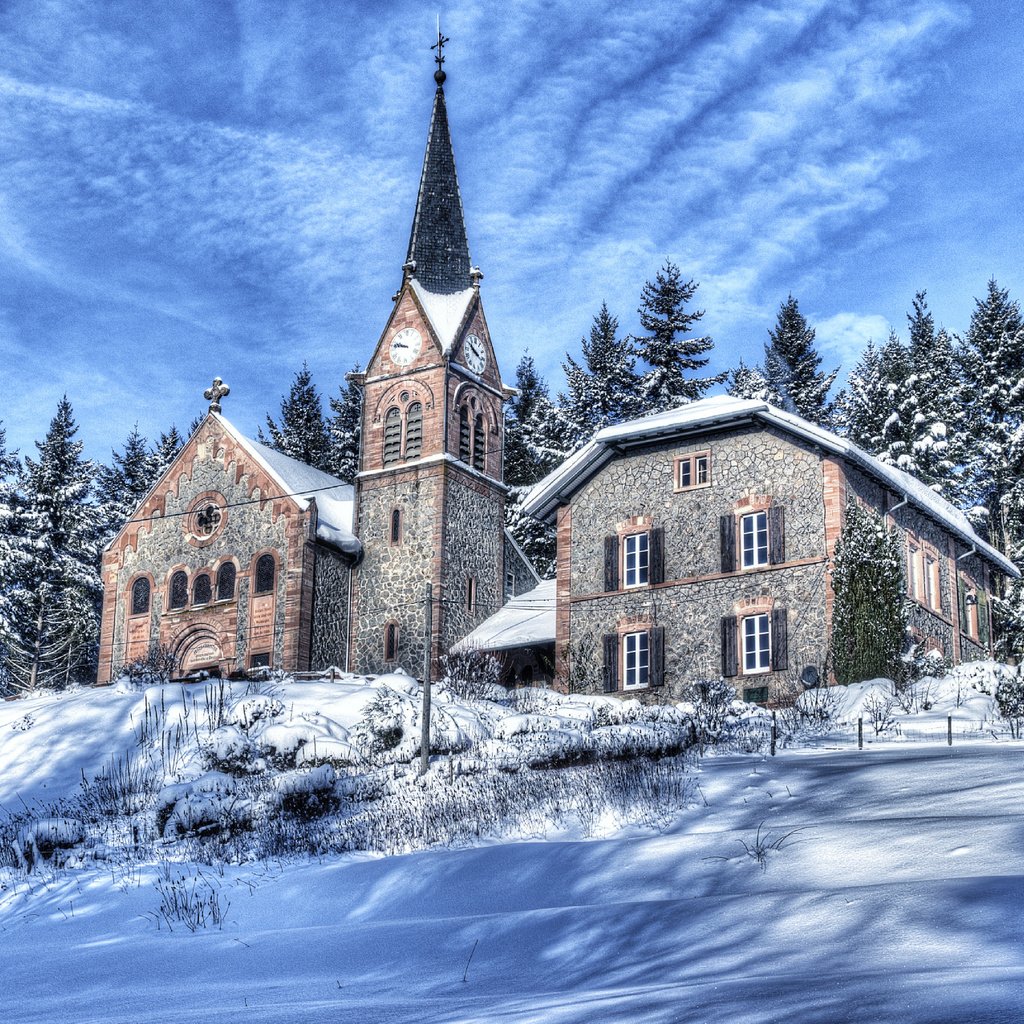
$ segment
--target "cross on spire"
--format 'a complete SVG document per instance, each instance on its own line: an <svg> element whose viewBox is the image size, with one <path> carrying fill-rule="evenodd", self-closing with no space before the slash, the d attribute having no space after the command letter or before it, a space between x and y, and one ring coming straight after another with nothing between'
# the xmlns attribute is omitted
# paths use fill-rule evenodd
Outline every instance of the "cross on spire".
<svg viewBox="0 0 1024 1024"><path fill-rule="evenodd" d="M437 22L437 42L430 49L438 51L434 59L437 66L437 70L434 75L435 80L439 86L443 84L446 78L446 74L443 69L445 59L443 55L443 46L447 44L450 40L442 35L440 28L439 14Z"/></svg>
<svg viewBox="0 0 1024 1024"><path fill-rule="evenodd" d="M219 377L215 377L212 382L212 386L204 391L204 398L210 402L209 412L221 413L220 399L226 396L230 393L230 389Z"/></svg>

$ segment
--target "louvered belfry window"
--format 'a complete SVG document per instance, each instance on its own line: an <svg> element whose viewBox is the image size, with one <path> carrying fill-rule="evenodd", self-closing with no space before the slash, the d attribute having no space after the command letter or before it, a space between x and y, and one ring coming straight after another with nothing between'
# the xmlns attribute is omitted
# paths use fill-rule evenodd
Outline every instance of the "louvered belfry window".
<svg viewBox="0 0 1024 1024"><path fill-rule="evenodd" d="M255 575L255 593L265 593L273 591L275 576L275 562L273 556L269 554L264 554L257 560Z"/></svg>
<svg viewBox="0 0 1024 1024"><path fill-rule="evenodd" d="M475 426L473 440L473 458L472 463L474 468L482 472L485 467L485 456L486 452L485 441L484 423L482 415L477 415L475 421Z"/></svg>
<svg viewBox="0 0 1024 1024"><path fill-rule="evenodd" d="M188 603L188 581L187 574L183 571L177 571L172 575L170 587L170 609L177 609L184 608Z"/></svg>
<svg viewBox="0 0 1024 1024"><path fill-rule="evenodd" d="M388 465L401 460L402 425L401 420L401 413L397 407L391 407L385 416L383 454L383 464Z"/></svg>
<svg viewBox="0 0 1024 1024"><path fill-rule="evenodd" d="M236 575L236 570L233 563L228 562L223 564L218 571L217 580L217 600L229 600L233 598L234 594Z"/></svg>
<svg viewBox="0 0 1024 1024"><path fill-rule="evenodd" d="M460 410L459 437L459 459L468 463L470 460L472 449L472 429L471 425L470 412L467 406L463 406Z"/></svg>
<svg viewBox="0 0 1024 1024"><path fill-rule="evenodd" d="M150 584L148 580L144 578L140 578L133 583L131 594L131 615L139 615L148 613L150 606Z"/></svg>
<svg viewBox="0 0 1024 1024"><path fill-rule="evenodd" d="M422 449L423 425L423 408L421 403L415 402L408 406L406 422L406 435L405 458L417 458L421 455Z"/></svg>

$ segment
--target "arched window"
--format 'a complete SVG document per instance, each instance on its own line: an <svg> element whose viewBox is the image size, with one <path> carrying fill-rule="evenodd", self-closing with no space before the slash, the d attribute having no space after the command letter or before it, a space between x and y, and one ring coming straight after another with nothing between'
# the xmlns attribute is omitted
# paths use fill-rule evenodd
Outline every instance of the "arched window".
<svg viewBox="0 0 1024 1024"><path fill-rule="evenodd" d="M401 457L401 442L402 438L401 413L397 407L391 407L385 417L383 453L383 464L387 465L399 461Z"/></svg>
<svg viewBox="0 0 1024 1024"><path fill-rule="evenodd" d="M178 609L186 607L188 603L188 581L187 574L183 571L177 571L171 576L170 591L170 609Z"/></svg>
<svg viewBox="0 0 1024 1024"><path fill-rule="evenodd" d="M217 576L217 601L233 599L234 595L236 576L236 570L233 563L227 562L219 568Z"/></svg>
<svg viewBox="0 0 1024 1024"><path fill-rule="evenodd" d="M208 574L202 573L195 578L192 589L194 605L202 605L207 604L211 601L212 593L210 578Z"/></svg>
<svg viewBox="0 0 1024 1024"><path fill-rule="evenodd" d="M468 463L470 461L472 450L472 430L469 406L463 405L460 410L459 453L459 459Z"/></svg>
<svg viewBox="0 0 1024 1024"><path fill-rule="evenodd" d="M260 594L274 591L275 579L275 561L273 556L269 554L263 554L257 561L255 575L255 593Z"/></svg>
<svg viewBox="0 0 1024 1024"><path fill-rule="evenodd" d="M131 615L136 615L147 614L150 609L150 584L148 579L140 578L135 581L132 587L131 594Z"/></svg>
<svg viewBox="0 0 1024 1024"><path fill-rule="evenodd" d="M401 543L401 510L397 508L392 510L390 520L390 544L396 545Z"/></svg>
<svg viewBox="0 0 1024 1024"><path fill-rule="evenodd" d="M398 655L398 648L399 628L396 623L390 623L386 626L385 635L385 661L393 661L397 659Z"/></svg>
<svg viewBox="0 0 1024 1024"><path fill-rule="evenodd" d="M414 402L408 406L406 422L406 435L405 458L416 458L421 455L423 430L423 408L421 402Z"/></svg>
<svg viewBox="0 0 1024 1024"><path fill-rule="evenodd" d="M485 465L485 442L484 423L482 415L477 415L475 419L475 426L473 438L473 453L472 464L475 469L483 472Z"/></svg>

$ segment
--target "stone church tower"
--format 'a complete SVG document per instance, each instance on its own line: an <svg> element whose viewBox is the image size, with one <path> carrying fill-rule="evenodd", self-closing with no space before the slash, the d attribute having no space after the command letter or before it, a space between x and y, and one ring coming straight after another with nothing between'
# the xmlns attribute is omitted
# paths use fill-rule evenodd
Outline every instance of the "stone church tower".
<svg viewBox="0 0 1024 1024"><path fill-rule="evenodd" d="M403 278L390 316L364 373L355 377L364 390L361 464L356 483L355 531L366 555L353 578L349 665L355 672L379 672L400 667L417 676L423 664L426 622L425 584L432 583L432 661L505 603L506 572L517 574L517 553L509 546L504 533L503 402L512 394L502 383L480 298L481 272L471 263L445 103L443 59L439 54L433 110Z"/></svg>

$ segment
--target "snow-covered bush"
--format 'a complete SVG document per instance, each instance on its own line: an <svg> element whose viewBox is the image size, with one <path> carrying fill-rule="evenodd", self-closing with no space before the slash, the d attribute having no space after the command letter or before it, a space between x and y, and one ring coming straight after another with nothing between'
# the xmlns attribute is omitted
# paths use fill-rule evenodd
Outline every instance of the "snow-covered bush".
<svg viewBox="0 0 1024 1024"><path fill-rule="evenodd" d="M274 778L273 785L281 810L305 821L321 817L337 809L340 802L334 788L337 778L334 768L327 763L310 769L300 769L284 773Z"/></svg>
<svg viewBox="0 0 1024 1024"><path fill-rule="evenodd" d="M398 747L405 735L405 716L403 712L403 703L399 695L385 688L380 688L366 705L362 716L352 730L351 737L354 744L368 757L379 756Z"/></svg>
<svg viewBox="0 0 1024 1024"><path fill-rule="evenodd" d="M1024 733L1024 680L1018 668L1012 675L1008 674L998 683L994 696L1001 717L1008 723L1012 739L1020 739Z"/></svg>
<svg viewBox="0 0 1024 1024"><path fill-rule="evenodd" d="M695 732L695 739L701 754L705 753L708 747L717 743L721 736L736 693L735 689L723 679L698 680L688 684L683 691L684 706L688 704Z"/></svg>
<svg viewBox="0 0 1024 1024"><path fill-rule="evenodd" d="M13 845L16 858L21 869L29 873L46 861L59 865L62 861L63 852L71 849L85 840L85 828L81 821L66 817L53 817L35 820L21 829Z"/></svg>
<svg viewBox="0 0 1024 1024"><path fill-rule="evenodd" d="M208 770L223 772L237 776L263 769L266 761L259 757L259 751L255 743L235 725L224 725L212 731L202 742L205 765Z"/></svg>
<svg viewBox="0 0 1024 1024"><path fill-rule="evenodd" d="M441 657L441 684L460 698L475 700L494 700L499 690L502 668L500 659L492 654L473 649L449 653Z"/></svg>
<svg viewBox="0 0 1024 1024"><path fill-rule="evenodd" d="M132 686L141 687L169 683L178 661L169 647L155 643L150 645L147 655L135 659L124 666L122 672Z"/></svg>

